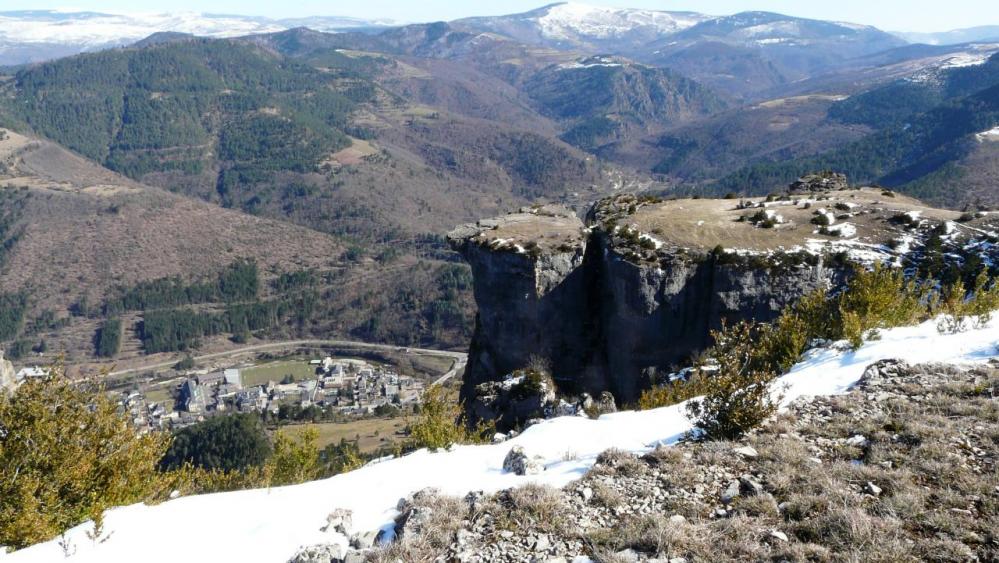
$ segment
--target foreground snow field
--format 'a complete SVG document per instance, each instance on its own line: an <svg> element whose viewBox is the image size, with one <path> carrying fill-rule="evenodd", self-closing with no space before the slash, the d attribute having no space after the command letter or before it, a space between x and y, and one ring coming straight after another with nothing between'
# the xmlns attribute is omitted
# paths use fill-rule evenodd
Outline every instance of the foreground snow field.
<svg viewBox="0 0 999 563"><path fill-rule="evenodd" d="M365 531L391 525L397 500L423 487L435 487L458 496L473 490L495 491L533 481L561 486L581 476L593 463L597 455L610 446L639 453L661 442L674 442L691 427L681 404L649 411L621 412L591 420L580 417L560 417L531 427L521 435L502 444L458 447L438 454L421 451L320 481L285 487L185 497L154 506L135 505L113 509L106 514L103 541L88 538L93 524L82 524L58 539L1 557L4 563L71 561L103 563L172 562L180 558L199 561L285 562L303 545L346 541L345 537L321 531L328 514L338 507L353 510L354 531ZM880 359L897 358L911 362L981 363L998 354L999 319L985 327L957 334L939 335L934 322L886 331L879 340L869 342L857 351L814 349L782 379L786 402L804 396L842 393L861 376L866 366ZM546 459L546 469L541 475L521 477L502 472L502 459L515 444Z"/></svg>

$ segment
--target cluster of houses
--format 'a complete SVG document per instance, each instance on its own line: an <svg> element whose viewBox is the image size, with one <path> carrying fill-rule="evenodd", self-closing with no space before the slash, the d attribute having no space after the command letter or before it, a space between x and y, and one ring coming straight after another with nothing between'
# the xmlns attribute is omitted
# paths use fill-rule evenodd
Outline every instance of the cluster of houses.
<svg viewBox="0 0 999 563"><path fill-rule="evenodd" d="M400 406L412 405L419 402L423 394L424 383L412 377L400 375L369 364L360 360L336 360L328 357L322 360L315 360L311 363L317 367L319 389L316 404L333 409L342 413L363 415L371 412L379 406L389 404Z"/></svg>
<svg viewBox="0 0 999 563"><path fill-rule="evenodd" d="M167 408L163 404L147 400L142 393L135 391L122 393L121 404L125 411L129 413L136 428L142 431L165 429L192 423L198 420L189 416L182 419L181 413Z"/></svg>
<svg viewBox="0 0 999 563"><path fill-rule="evenodd" d="M147 401L140 392L123 393L122 404L139 428L181 427L224 412L269 412L277 415L282 405L293 405L303 408L315 406L345 415L360 416L369 414L382 405L406 406L419 403L424 389L424 382L409 376L404 376L360 360L347 359L337 360L328 357L310 362L315 368L315 377L300 381L280 382L271 381L261 385L244 386L241 370L233 368L216 371L192 372L181 384L175 402L176 410L167 409L161 404Z"/></svg>

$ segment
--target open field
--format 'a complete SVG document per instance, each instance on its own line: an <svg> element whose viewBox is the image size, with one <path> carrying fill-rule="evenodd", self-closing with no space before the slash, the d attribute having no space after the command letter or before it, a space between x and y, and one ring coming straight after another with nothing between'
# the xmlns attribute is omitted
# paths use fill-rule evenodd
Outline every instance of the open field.
<svg viewBox="0 0 999 563"><path fill-rule="evenodd" d="M271 362L240 370L244 387L250 387L265 384L270 381L279 382L290 374L296 382L316 378L315 370L317 366L309 365L307 360L297 359L299 360L287 360Z"/></svg>
<svg viewBox="0 0 999 563"><path fill-rule="evenodd" d="M368 141L351 137L351 145L333 154L331 158L338 163L348 165L357 165L366 157L377 153L379 149L377 148Z"/></svg>
<svg viewBox="0 0 999 563"><path fill-rule="evenodd" d="M174 397L171 388L160 386L153 389L151 389L145 392L145 396L148 401L167 404L172 408Z"/></svg>
<svg viewBox="0 0 999 563"><path fill-rule="evenodd" d="M787 249L803 246L811 239L826 241L841 238L819 234L817 225L811 223L817 210L824 208L837 215L835 225L850 224L856 235L842 238L870 245L882 245L899 236L900 229L891 225L890 219L897 214L913 212L918 217L941 221L958 219L961 213L929 207L912 198L897 194L887 198L880 189L865 188L851 190L795 195L787 200L767 203L766 207L740 209L735 199L692 199L674 200L641 207L621 222L678 247L708 249L720 244L727 249L733 248L764 251L780 247ZM769 229L755 226L752 222L738 220L743 216L751 216L765 209L783 218L783 223ZM764 198L747 198L752 202L761 203Z"/></svg>
<svg viewBox="0 0 999 563"><path fill-rule="evenodd" d="M402 439L401 431L406 425L406 419L402 417L396 418L384 418L368 419L342 423L320 423L296 425L283 427L282 430L292 436L300 436L307 428L315 428L319 431L318 446L322 448L330 444L338 443L342 438L349 441L357 439L360 450L365 453L373 452L382 446L389 445Z"/></svg>

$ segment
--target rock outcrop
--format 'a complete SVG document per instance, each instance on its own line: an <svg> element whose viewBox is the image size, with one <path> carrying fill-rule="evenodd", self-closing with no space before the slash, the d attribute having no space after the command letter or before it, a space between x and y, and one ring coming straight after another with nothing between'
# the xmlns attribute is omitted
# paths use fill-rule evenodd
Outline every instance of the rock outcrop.
<svg viewBox="0 0 999 563"><path fill-rule="evenodd" d="M17 385L15 377L15 372L12 363L4 358L2 349L0 351L0 394L11 393L16 389Z"/></svg>
<svg viewBox="0 0 999 563"><path fill-rule="evenodd" d="M847 278L853 261L894 261L915 245L898 242L918 240L920 228L958 225L956 212L928 208L914 200L872 188L743 201L695 199L666 201L622 195L596 203L584 222L567 209L545 206L457 228L448 237L472 267L478 313L462 394L470 405L484 382L499 381L539 357L548 364L560 392L597 395L608 390L621 404L635 401L645 386L709 345L710 333L727 321L772 319L795 300L819 287L835 286ZM900 227L891 219L900 213L918 216L921 227ZM753 213L779 213L782 221L762 224L752 222ZM817 226L815 216L829 216L839 229Z"/></svg>
<svg viewBox="0 0 999 563"><path fill-rule="evenodd" d="M503 430L521 426L531 419L547 418L558 413L560 405L554 382L538 371L526 370L522 372L515 372L514 376L502 381L486 381L475 386L473 400L466 404L469 411L476 420L494 420L498 429ZM574 413L575 408L570 406Z"/></svg>
<svg viewBox="0 0 999 563"><path fill-rule="evenodd" d="M791 184L790 189L793 192L809 192L832 191L846 190L850 187L845 174L832 172L823 172L810 174L801 177Z"/></svg>
<svg viewBox="0 0 999 563"><path fill-rule="evenodd" d="M552 206L522 209L519 213L460 227L448 235L452 245L462 253L471 266L475 280L474 295L479 308L468 367L465 374L465 387L470 391L476 384L500 379L502 375L527 366L533 357L550 358L555 373L578 373L586 369L587 344L584 327L586 313L580 305L587 300L583 265L588 237L583 222L570 210Z"/></svg>

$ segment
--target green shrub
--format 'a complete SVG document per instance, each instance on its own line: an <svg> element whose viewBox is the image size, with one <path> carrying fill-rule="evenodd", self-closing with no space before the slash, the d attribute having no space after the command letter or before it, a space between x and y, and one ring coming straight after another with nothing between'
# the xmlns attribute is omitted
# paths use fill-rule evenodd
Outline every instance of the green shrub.
<svg viewBox="0 0 999 563"><path fill-rule="evenodd" d="M544 394L546 390L555 390L555 384L553 378L545 371L537 369L529 368L522 372L522 380L516 385L511 388L510 393L512 399L521 400Z"/></svg>
<svg viewBox="0 0 999 563"><path fill-rule="evenodd" d="M468 443L482 443L486 441L484 437L488 432L488 428L481 426L470 430L464 421L461 404L452 397L439 385L431 385L424 393L419 416L409 426L409 439L407 445L408 449L428 448L432 451L449 448L453 444Z"/></svg>
<svg viewBox="0 0 999 563"><path fill-rule="evenodd" d="M339 444L332 444L326 447L321 453L321 458L324 462L326 467L323 473L324 477L352 471L360 467L364 464L364 459L356 442L349 442L342 438Z"/></svg>
<svg viewBox="0 0 999 563"><path fill-rule="evenodd" d="M825 227L831 225L832 222L828 214L824 213L816 213L810 221L813 224Z"/></svg>
<svg viewBox="0 0 999 563"><path fill-rule="evenodd" d="M803 317L792 311L777 318L773 323L760 325L758 329L758 342L759 350L753 352L752 368L782 373L795 364L813 335L808 332L808 324Z"/></svg>
<svg viewBox="0 0 999 563"><path fill-rule="evenodd" d="M937 313L942 314L938 323L938 331L945 333L955 333L967 328L969 318L973 327L980 327L989 322L994 311L999 308L999 284L995 283L989 284L989 277L984 269L975 278L973 286L969 292L965 290L964 282L959 278L940 291L939 298L935 303Z"/></svg>
<svg viewBox="0 0 999 563"><path fill-rule="evenodd" d="M20 548L55 537L67 529L92 518L98 534L103 511L111 507L146 500L159 491L162 480L155 469L169 442L168 434L160 433L138 434L133 427L127 413L120 412L117 404L100 389L75 385L61 375L61 369L54 369L51 377L26 383L10 396L0 395L0 545Z"/></svg>
<svg viewBox="0 0 999 563"><path fill-rule="evenodd" d="M273 441L273 452L266 465L270 479L270 485L275 486L294 484L316 479L320 477L321 467L319 450L317 446L318 432L315 428L308 428L301 435L298 441L294 440L279 430L275 435Z"/></svg>
<svg viewBox="0 0 999 563"><path fill-rule="evenodd" d="M703 398L687 404L687 411L703 439L716 440L725 440L737 438L761 423L776 412L781 398L770 389L770 384L779 376L777 372L756 367L756 340L759 326L744 321L713 333L714 341L713 354L719 366L719 371L706 380L707 390Z"/></svg>
<svg viewBox="0 0 999 563"><path fill-rule="evenodd" d="M870 271L858 267L838 299L840 326L834 326L830 336L835 339L846 338L857 348L865 338L876 336L876 330L913 324L927 315L927 287L912 280L907 281L902 270L876 264Z"/></svg>
<svg viewBox="0 0 999 563"><path fill-rule="evenodd" d="M712 374L703 374L695 372L688 380L676 380L664 385L657 385L643 391L639 398L637 408L641 410L648 410L678 404L689 399L703 395L709 390L708 384Z"/></svg>

